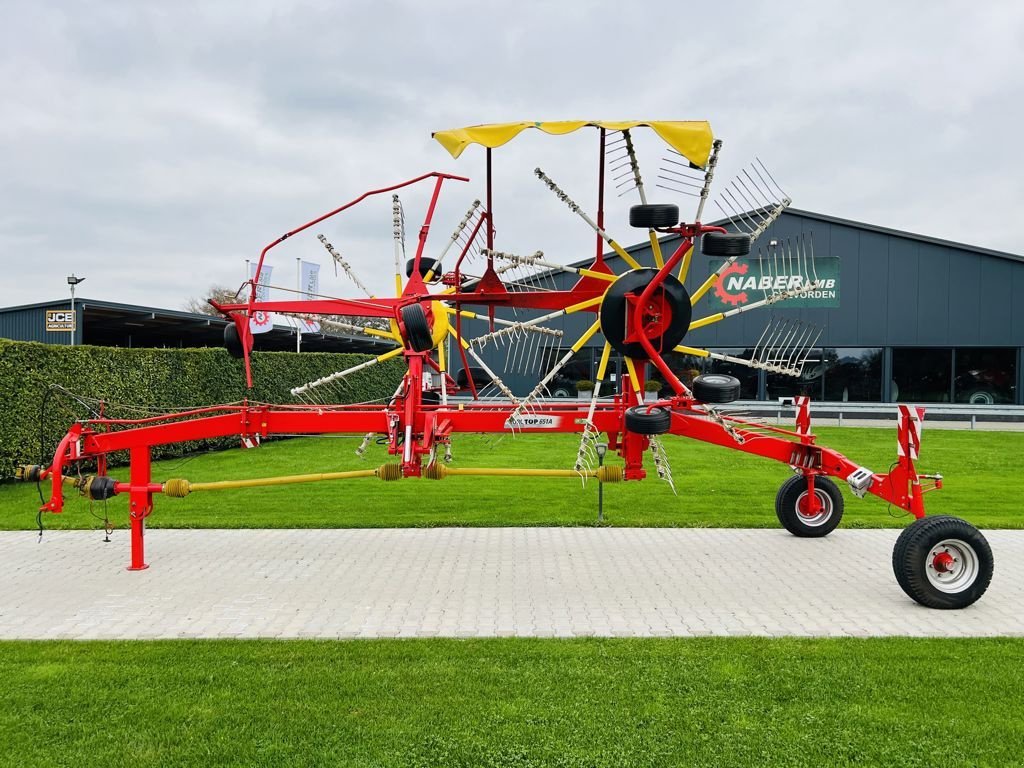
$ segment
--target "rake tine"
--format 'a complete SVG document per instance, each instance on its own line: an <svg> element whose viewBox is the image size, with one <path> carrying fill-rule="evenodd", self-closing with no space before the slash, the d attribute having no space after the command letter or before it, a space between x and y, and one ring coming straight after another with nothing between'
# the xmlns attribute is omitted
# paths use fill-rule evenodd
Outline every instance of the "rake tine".
<svg viewBox="0 0 1024 768"><path fill-rule="evenodd" d="M772 322L769 321L754 347L752 351L752 362L757 362L759 359L759 355L758 351L767 334L770 327L772 327Z"/></svg>
<svg viewBox="0 0 1024 768"><path fill-rule="evenodd" d="M742 228L737 224L732 215L725 211L725 210L717 199L713 202L719 209L723 215L727 218L731 225L737 230L742 230Z"/></svg>
<svg viewBox="0 0 1024 768"><path fill-rule="evenodd" d="M749 214L743 211L744 206L739 201L734 193L735 185L731 185L722 192L723 199L727 198L730 209L735 211L738 218L745 222L744 230L748 229L751 234L756 231L759 225Z"/></svg>
<svg viewBox="0 0 1024 768"><path fill-rule="evenodd" d="M744 182L743 186L755 200L763 198L764 202L758 204L758 208L771 208L777 203L770 198L765 196L747 170L743 168L742 173L752 185L749 188ZM741 183L743 183L741 178Z"/></svg>
<svg viewBox="0 0 1024 768"><path fill-rule="evenodd" d="M754 216L759 216L759 212L762 207L753 197L753 194L747 187L741 176L738 176L735 180L737 193L741 196L747 206L749 215ZM758 222L758 228L762 226L762 221L759 217Z"/></svg>
<svg viewBox="0 0 1024 768"><path fill-rule="evenodd" d="M802 369L797 367L796 363L804 353L806 349L809 349L808 343L813 332L813 326L807 324L796 343L795 343L786 363L786 367L794 372L793 375L800 375Z"/></svg>
<svg viewBox="0 0 1024 768"><path fill-rule="evenodd" d="M820 328L812 343L807 347L807 351L803 359L800 364L800 368L802 369L808 358L812 349L816 346L823 332L824 328Z"/></svg>
<svg viewBox="0 0 1024 768"><path fill-rule="evenodd" d="M716 201L716 205L724 212L722 205L728 206L729 211L729 215L730 222L735 226L738 231L746 233L750 231L747 222L739 213L727 196L729 189L725 189Z"/></svg>
<svg viewBox="0 0 1024 768"><path fill-rule="evenodd" d="M759 158L755 156L755 161L760 167L782 197L782 200L787 203L790 202L790 198L777 182L775 180L771 173Z"/></svg>
<svg viewBox="0 0 1024 768"><path fill-rule="evenodd" d="M681 180L669 178L660 174L656 177L668 182L685 186L691 187L697 189L701 189L703 185Z"/></svg>
<svg viewBox="0 0 1024 768"><path fill-rule="evenodd" d="M699 193L693 192L687 190L679 189L656 182L655 187L689 197L700 197Z"/></svg>

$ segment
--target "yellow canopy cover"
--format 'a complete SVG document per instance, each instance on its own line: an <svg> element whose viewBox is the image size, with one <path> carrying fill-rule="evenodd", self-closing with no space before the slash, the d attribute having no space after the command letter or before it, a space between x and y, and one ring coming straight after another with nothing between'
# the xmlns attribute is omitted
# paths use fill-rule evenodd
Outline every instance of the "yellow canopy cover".
<svg viewBox="0 0 1024 768"><path fill-rule="evenodd" d="M585 126L593 126L615 131L631 129L640 126L650 127L669 145L695 165L705 168L712 148L713 136L710 124L705 121L554 121L550 122L522 122L481 125L435 132L433 136L454 158L458 158L467 146L474 143L490 148L499 147L514 138L525 129L536 128L553 135L567 134Z"/></svg>

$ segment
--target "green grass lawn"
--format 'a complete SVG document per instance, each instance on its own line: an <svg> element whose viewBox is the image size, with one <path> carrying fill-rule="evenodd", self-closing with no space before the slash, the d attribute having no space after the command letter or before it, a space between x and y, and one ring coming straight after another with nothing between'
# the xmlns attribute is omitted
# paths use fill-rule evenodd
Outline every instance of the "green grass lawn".
<svg viewBox="0 0 1024 768"><path fill-rule="evenodd" d="M385 527L430 526L591 525L596 521L597 483L566 479L451 477L441 481L410 479L387 483L372 478L278 487L196 493L183 500L157 496L151 527ZM617 526L777 526L773 498L790 470L781 464L714 446L669 436L663 440L671 458L678 496L656 478L605 487L605 520ZM1024 474L1020 470L1024 433L925 430L920 468L944 473L945 488L926 497L929 513L957 514L983 527L1024 528ZM181 477L202 481L372 468L392 459L381 445L370 448L364 461L354 456L357 439L323 437L278 441L252 451L235 450L155 463L154 480ZM569 467L574 459L578 438L568 435L505 437L495 445L474 434L454 438L455 466ZM821 441L876 471L886 471L895 458L897 431L867 428L821 428ZM34 528L39 500L35 485L0 484L0 529ZM847 501L844 527L901 527L907 520L874 496L856 500L841 482ZM64 515L44 515L44 525L53 528L87 528L99 526L104 507L73 496ZM107 513L118 526L127 523L127 498L121 497L108 501Z"/></svg>
<svg viewBox="0 0 1024 768"><path fill-rule="evenodd" d="M853 766L1020 765L1024 751L1024 640L869 640L711 639L691 640L517 640L331 641L184 641L113 643L0 643L0 763L13 766L340 765L381 766Z"/></svg>

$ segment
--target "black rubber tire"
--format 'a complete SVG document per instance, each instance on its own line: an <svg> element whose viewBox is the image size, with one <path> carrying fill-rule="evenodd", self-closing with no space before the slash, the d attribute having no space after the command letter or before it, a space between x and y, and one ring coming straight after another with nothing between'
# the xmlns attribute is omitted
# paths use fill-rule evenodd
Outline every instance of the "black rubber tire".
<svg viewBox="0 0 1024 768"><path fill-rule="evenodd" d="M906 594L921 605L930 608L952 610L965 608L977 601L986 591L991 581L994 570L994 559L988 542L978 529L964 520L951 516L932 516L918 519L903 530L894 547L892 565L897 582ZM928 577L929 556L933 547L946 540L958 541L970 547L976 559L973 578L968 579L959 591L946 592L933 585Z"/></svg>
<svg viewBox="0 0 1024 768"><path fill-rule="evenodd" d="M441 402L441 396L440 392L429 390L421 392L421 403L425 405L439 405Z"/></svg>
<svg viewBox="0 0 1024 768"><path fill-rule="evenodd" d="M411 348L417 352L426 352L434 347L429 325L424 310L419 304L411 304L400 308L400 313L405 330L406 340Z"/></svg>
<svg viewBox="0 0 1024 768"><path fill-rule="evenodd" d="M708 232L701 237L701 250L704 255L713 256L741 256L749 254L751 247L751 236L743 234Z"/></svg>
<svg viewBox="0 0 1024 768"><path fill-rule="evenodd" d="M241 338L239 336L237 327L233 322L225 326L224 331L224 347L232 358L241 359L244 357L244 349ZM250 335L250 345L249 350L251 351L252 338Z"/></svg>
<svg viewBox="0 0 1024 768"><path fill-rule="evenodd" d="M437 260L425 257L421 257L420 262L420 271L421 277L425 278L433 269L434 273L433 279L436 280L442 278L442 271L440 265ZM415 262L415 259L408 259L406 266L406 276L411 278Z"/></svg>
<svg viewBox="0 0 1024 768"><path fill-rule="evenodd" d="M483 368L470 366L468 369L461 369L456 373L456 384L461 389L465 389L469 387L469 382L470 376L477 389L488 385L492 382L490 377Z"/></svg>
<svg viewBox="0 0 1024 768"><path fill-rule="evenodd" d="M703 403L722 404L732 402L740 398L741 382L735 377L722 374L705 374L694 377L691 389L696 400Z"/></svg>
<svg viewBox="0 0 1024 768"><path fill-rule="evenodd" d="M777 493L775 507L777 517L784 528L793 535L803 538L817 538L826 536L839 525L844 511L844 500L839 489L833 481L826 477L816 476L814 480L816 494L827 510L820 519L810 519L799 512L800 498L807 494L807 479L802 475L794 475L784 482Z"/></svg>
<svg viewBox="0 0 1024 768"><path fill-rule="evenodd" d="M616 351L634 359L647 360L648 356L640 342L625 342L627 324L626 319L629 303L626 297L629 293L640 294L659 271L652 268L642 268L624 273L610 286L601 303L599 314L602 333ZM659 290L663 293L672 310L672 316L667 328L658 337L651 339L652 346L661 353L671 351L686 336L692 316L692 308L688 291L676 277L668 275Z"/></svg>
<svg viewBox="0 0 1024 768"><path fill-rule="evenodd" d="M630 208L629 215L629 222L631 226L639 228L660 228L676 226L680 220L679 206L672 204L648 204L644 205L635 205Z"/></svg>
<svg viewBox="0 0 1024 768"><path fill-rule="evenodd" d="M659 435L668 432L671 424L671 412L663 407L656 407L649 409L644 405L630 407L625 413L625 426L627 430L643 435Z"/></svg>

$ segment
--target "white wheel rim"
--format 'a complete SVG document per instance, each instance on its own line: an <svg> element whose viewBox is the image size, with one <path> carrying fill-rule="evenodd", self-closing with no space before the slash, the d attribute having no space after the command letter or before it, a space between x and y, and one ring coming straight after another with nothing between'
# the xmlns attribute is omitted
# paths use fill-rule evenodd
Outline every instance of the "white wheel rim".
<svg viewBox="0 0 1024 768"><path fill-rule="evenodd" d="M802 523L810 527L818 527L825 524L831 517L833 512L833 503L831 497L826 493L820 489L816 488L815 493L820 506L818 511L812 515L807 515L801 511L801 507L807 497L808 493L806 490L797 498L796 507L798 518Z"/></svg>
<svg viewBox="0 0 1024 768"><path fill-rule="evenodd" d="M961 592L967 589L976 581L980 567L980 559L971 545L960 539L946 539L933 546L926 557L925 570L929 583L939 591L952 594Z"/></svg>

